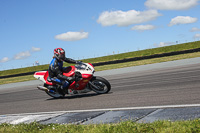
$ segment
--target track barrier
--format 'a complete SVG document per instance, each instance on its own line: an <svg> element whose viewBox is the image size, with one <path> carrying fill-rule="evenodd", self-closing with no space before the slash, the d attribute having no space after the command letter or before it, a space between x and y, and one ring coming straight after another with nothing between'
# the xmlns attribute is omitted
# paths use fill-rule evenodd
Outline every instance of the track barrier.
<svg viewBox="0 0 200 133"><path fill-rule="evenodd" d="M157 58L170 56L184 54L198 52L200 52L200 48L196 48L198 49L193 49L181 51L172 52L159 54L150 55L150 56L135 57L126 59L118 60L103 62L96 63L92 63L94 67L95 66L100 66L114 64L123 63L127 62L136 61L148 59ZM34 72L25 72L27 73L14 74L12 75L0 76L0 79L7 78L22 76L30 75L36 73ZM45 71L47 70L42 70Z"/></svg>

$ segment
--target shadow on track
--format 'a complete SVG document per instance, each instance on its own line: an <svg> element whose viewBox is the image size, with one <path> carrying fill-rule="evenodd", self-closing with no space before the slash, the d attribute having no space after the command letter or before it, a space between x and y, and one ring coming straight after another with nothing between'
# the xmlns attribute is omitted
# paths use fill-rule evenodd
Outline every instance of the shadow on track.
<svg viewBox="0 0 200 133"><path fill-rule="evenodd" d="M86 94L82 94L72 95L68 95L64 97L56 98L50 98L46 100L52 100L65 99L73 99L80 98L91 97L101 95L107 95L105 94L101 94L93 93L90 93ZM110 93L106 93L108 94L112 94L112 92L108 92Z"/></svg>

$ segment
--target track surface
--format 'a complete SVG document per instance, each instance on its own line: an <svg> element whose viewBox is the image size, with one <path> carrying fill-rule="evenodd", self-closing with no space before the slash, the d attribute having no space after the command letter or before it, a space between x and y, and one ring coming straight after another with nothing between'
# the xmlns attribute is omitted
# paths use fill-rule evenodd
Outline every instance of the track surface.
<svg viewBox="0 0 200 133"><path fill-rule="evenodd" d="M40 112L62 111L75 110L98 109L110 108L133 107L151 106L168 105L195 104L200 104L200 77L199 79L200 71L200 64L198 63L196 64L190 64L179 66L163 68L156 68L154 69L136 72L132 72L121 74L115 74L108 76L103 76L111 82L112 89L110 93L102 95L96 95L95 93L80 95L82 96L68 96L63 99L55 99L51 98L40 90L36 89L36 85L31 85L20 87L13 87L4 89L0 89L0 115L7 114L29 113Z"/></svg>

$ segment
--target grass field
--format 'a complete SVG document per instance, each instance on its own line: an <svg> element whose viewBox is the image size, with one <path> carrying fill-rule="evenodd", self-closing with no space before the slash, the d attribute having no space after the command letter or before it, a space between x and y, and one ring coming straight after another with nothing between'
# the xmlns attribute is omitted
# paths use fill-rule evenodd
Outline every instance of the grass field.
<svg viewBox="0 0 200 133"><path fill-rule="evenodd" d="M200 41L195 41L197 42L193 42L181 44L157 48L144 50L131 52L119 54L107 56L100 57L96 58L87 59L81 60L84 62L95 63L109 61L124 59L136 57L139 57L151 55L165 53L177 51L187 50L191 49L200 48ZM43 65L30 67L16 69L0 71L0 76L10 75L22 73L37 71L44 70L48 69L48 63L47 65ZM63 65L67 66L71 65L66 63Z"/></svg>
<svg viewBox="0 0 200 133"><path fill-rule="evenodd" d="M43 125L38 123L24 124L13 125L9 124L0 124L0 132L5 133L141 133L145 132L152 133L199 133L200 131L200 119L195 119L197 120L181 121L177 121L173 122L169 121L158 121L151 123L138 123L130 121L122 122L114 124L102 124L94 125L96 124L84 125L64 124L55 124Z"/></svg>
<svg viewBox="0 0 200 133"><path fill-rule="evenodd" d="M195 42L187 43L175 45L164 47L139 51L132 52L114 55L106 56L97 58L87 59L83 60L83 62L95 63L100 62L108 61L117 60L128 58L139 57L146 56L150 55L163 53L177 51L192 49L196 48L200 48L200 41ZM200 52L195 52L197 53L193 53L178 55L165 57L149 59L137 61L123 63L108 65L99 66L95 67L95 70L98 71L113 69L127 67L142 65L157 63L169 61L184 59L189 58L200 57ZM43 65L31 67L16 69L1 71L0 72L0 76L10 75L15 74L37 71L46 70L48 69L48 63L47 65ZM25 75L27 76L22 76L10 78L0 79L0 85L3 84L13 83L18 82L33 80L36 79L32 76L34 75ZM65 63L64 66L68 66L73 64L69 64Z"/></svg>
<svg viewBox="0 0 200 133"><path fill-rule="evenodd" d="M157 63L170 61L184 59L189 58L200 57L200 52L195 52L197 53L192 53L179 55L166 57L150 59L138 61L129 62L116 64L100 66L95 67L95 71L99 71L113 69L127 67L143 65ZM11 83L27 81L31 80L35 80L36 79L32 76L34 75L28 75L24 76L14 77L10 78L0 79L0 85L2 84L6 84Z"/></svg>

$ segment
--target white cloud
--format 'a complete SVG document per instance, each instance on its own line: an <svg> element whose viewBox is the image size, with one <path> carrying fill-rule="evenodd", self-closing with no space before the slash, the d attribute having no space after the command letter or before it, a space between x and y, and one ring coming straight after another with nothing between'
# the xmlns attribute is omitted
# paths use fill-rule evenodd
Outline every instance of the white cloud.
<svg viewBox="0 0 200 133"><path fill-rule="evenodd" d="M151 25L137 25L133 27L132 26L131 30L136 30L141 31L148 30L152 30L156 28L155 26Z"/></svg>
<svg viewBox="0 0 200 133"><path fill-rule="evenodd" d="M167 46L166 45L166 43L162 42L160 42L159 47Z"/></svg>
<svg viewBox="0 0 200 133"><path fill-rule="evenodd" d="M198 5L198 1L200 0L147 0L145 3L146 6L150 8L164 10L185 10L193 7L197 5Z"/></svg>
<svg viewBox="0 0 200 133"><path fill-rule="evenodd" d="M147 22L155 19L160 16L162 15L156 11L158 10L150 10L141 12L141 11L130 10L125 12L120 10L117 11L106 11L102 13L101 14L98 19L97 22L101 24L103 26L110 26L114 25L123 26L128 26L132 24L137 24Z"/></svg>
<svg viewBox="0 0 200 133"><path fill-rule="evenodd" d="M16 60L20 59L24 59L32 55L30 53L29 51L24 51L26 52L21 52L15 55L14 58Z"/></svg>
<svg viewBox="0 0 200 133"><path fill-rule="evenodd" d="M200 39L200 34L195 34L194 38L195 38L198 39L196 38Z"/></svg>
<svg viewBox="0 0 200 133"><path fill-rule="evenodd" d="M7 57L5 57L1 59L0 62L1 63L3 63L9 61L9 58Z"/></svg>
<svg viewBox="0 0 200 133"><path fill-rule="evenodd" d="M64 41L75 41L83 39L88 38L89 33L87 32L65 32L67 33L60 34L55 36L55 40L56 39Z"/></svg>
<svg viewBox="0 0 200 133"><path fill-rule="evenodd" d="M17 54L12 58L15 60L24 59L28 57L30 57L32 52L37 52L41 50L41 48L32 47L29 51L21 52Z"/></svg>
<svg viewBox="0 0 200 133"><path fill-rule="evenodd" d="M154 44L154 46L158 47L162 47L170 45L174 45L176 43L174 42L161 42L158 44Z"/></svg>
<svg viewBox="0 0 200 133"><path fill-rule="evenodd" d="M32 47L31 50L32 52L36 52L41 50L41 48Z"/></svg>
<svg viewBox="0 0 200 133"><path fill-rule="evenodd" d="M21 52L15 55L14 56L12 59L10 59L7 57L5 57L0 60L0 63L2 63L12 60L16 60L23 59L27 58L31 56L31 53L40 51L42 49L40 48L32 47L29 51Z"/></svg>
<svg viewBox="0 0 200 133"><path fill-rule="evenodd" d="M194 27L189 31L193 32L200 31L200 28Z"/></svg>
<svg viewBox="0 0 200 133"><path fill-rule="evenodd" d="M193 17L187 16L178 16L172 19L171 20L170 24L168 25L171 26L175 25L184 24L195 23L198 19Z"/></svg>

